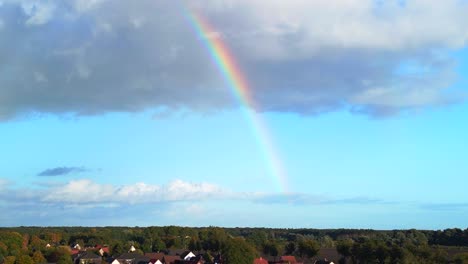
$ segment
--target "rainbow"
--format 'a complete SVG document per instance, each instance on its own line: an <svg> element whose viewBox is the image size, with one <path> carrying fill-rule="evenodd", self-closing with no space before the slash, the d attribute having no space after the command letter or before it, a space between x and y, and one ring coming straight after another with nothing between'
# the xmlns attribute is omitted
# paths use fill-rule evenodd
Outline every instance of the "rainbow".
<svg viewBox="0 0 468 264"><path fill-rule="evenodd" d="M284 193L288 192L288 187L286 173L275 147L272 139L265 123L255 109L258 109L250 91L248 83L245 77L228 47L223 41L221 37L217 35L217 31L199 14L193 11L187 11L186 16L190 24L208 52L216 66L219 70L229 87L232 94L243 107L241 109L246 117L251 126L252 131L259 145L260 149L263 153L263 157L264 161L267 166L269 173L277 187L279 191Z"/></svg>

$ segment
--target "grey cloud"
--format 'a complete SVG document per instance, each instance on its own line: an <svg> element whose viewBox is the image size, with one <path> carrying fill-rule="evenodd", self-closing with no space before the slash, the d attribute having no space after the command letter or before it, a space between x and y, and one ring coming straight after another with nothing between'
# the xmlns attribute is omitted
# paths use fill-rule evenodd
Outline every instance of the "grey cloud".
<svg viewBox="0 0 468 264"><path fill-rule="evenodd" d="M81 173L90 171L90 170L84 167L56 167L54 168L50 168L43 171L37 174L37 176L61 176L76 173Z"/></svg>
<svg viewBox="0 0 468 264"><path fill-rule="evenodd" d="M229 46L248 80L253 97L258 103L258 111L290 112L308 115L344 109L373 116L384 116L421 108L442 106L464 101L467 95L462 91L452 92L445 91L455 80L455 62L448 54L466 46L468 37L466 14L468 5L461 1L409 1L403 6L397 5L398 1L387 1L376 6L375 1L268 1L252 0L228 1L159 1L145 0L131 3L127 1L85 1L81 0L51 1L10 0L4 2L0 11L0 33L4 36L0 46L0 118L5 120L34 113L90 115L115 111L130 112L152 109L188 109L192 111L213 111L239 106L201 42L202 37L220 37ZM210 36L198 36L186 18L188 9L195 10L207 19L217 32L210 32ZM418 70L404 68L409 64Z"/></svg>

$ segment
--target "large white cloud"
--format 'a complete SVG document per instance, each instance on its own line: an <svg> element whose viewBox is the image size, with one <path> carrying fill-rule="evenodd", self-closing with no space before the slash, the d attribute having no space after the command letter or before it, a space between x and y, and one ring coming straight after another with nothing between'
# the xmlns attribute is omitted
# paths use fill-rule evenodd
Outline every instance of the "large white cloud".
<svg viewBox="0 0 468 264"><path fill-rule="evenodd" d="M391 114L402 110L449 104L463 99L456 93L445 91L455 79L453 58L449 56L450 52L466 47L468 36L468 22L464 17L468 10L466 0L426 1L324 0L312 1L300 0L282 1L278 0L164 1L146 0L136 1L78 0L59 1L4 0L0 9L0 55L2 62L0 69L0 118L5 119L32 112L94 114L112 111L135 111L162 106L172 108L184 107L199 111L233 107L238 104L231 95L228 88L187 18L187 10L193 10L207 19L216 31L211 33L211 37L219 37L229 46L248 79L260 111L285 111L307 114L346 108L355 111L376 114Z"/></svg>
<svg viewBox="0 0 468 264"><path fill-rule="evenodd" d="M168 202L205 200L211 198L225 199L231 197L232 193L216 185L207 183L195 183L185 182L181 180L175 180L165 185L151 185L144 183L136 183L131 185L117 186L109 184L99 184L90 180L83 179L81 180L75 180L59 186L50 188L47 190L46 194L40 197L40 201L46 203L95 204L99 205L108 203L129 204L161 203Z"/></svg>

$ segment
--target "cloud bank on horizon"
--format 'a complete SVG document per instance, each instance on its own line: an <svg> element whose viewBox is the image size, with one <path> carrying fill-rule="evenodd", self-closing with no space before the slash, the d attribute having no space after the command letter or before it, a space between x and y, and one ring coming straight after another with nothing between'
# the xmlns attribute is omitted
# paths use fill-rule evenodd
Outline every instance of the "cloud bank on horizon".
<svg viewBox="0 0 468 264"><path fill-rule="evenodd" d="M467 1L449 0L378 1L370 0L271 1L249 0L144 1L72 0L62 1L4 0L0 2L0 55L2 62L0 69L0 119L5 120L34 113L90 115L116 111L131 112L157 108L179 109L184 108L196 111L208 111L237 107L239 103L234 100L217 70L185 17L187 10L193 10L207 19L217 31L203 37L220 37L229 46L249 81L252 94L259 107L258 111L290 112L307 115L342 109L376 116L396 114L400 112L455 103L466 99L463 91L448 89L457 78L455 71L456 61L450 54L467 46L468 40Z"/></svg>
<svg viewBox="0 0 468 264"><path fill-rule="evenodd" d="M128 225L172 225L176 221L179 225L204 226L208 223L223 226L258 225L258 219L281 208L281 215L296 215L308 210L319 212L331 206L341 208L343 212L350 210L357 212L371 208L375 217L382 217L381 212L389 213L397 208L425 214L437 213L441 211L450 212L468 208L466 203L411 203L400 201L387 201L366 196L352 197L339 197L320 194L290 193L284 194L257 192L238 192L215 184L203 182L196 183L176 179L165 184L157 185L138 183L125 185L101 184L88 179L79 179L66 182L17 188L14 183L0 179L0 208L10 213L0 215L3 226L16 226L20 225L49 226L78 225L82 226L117 225L124 223ZM308 226L301 217L288 218L286 222L281 216L271 220L279 227L301 227ZM312 223L321 225L322 227L341 226L350 219L339 217L332 220L315 215ZM252 210L243 210L246 206ZM282 205L288 205L285 209Z"/></svg>

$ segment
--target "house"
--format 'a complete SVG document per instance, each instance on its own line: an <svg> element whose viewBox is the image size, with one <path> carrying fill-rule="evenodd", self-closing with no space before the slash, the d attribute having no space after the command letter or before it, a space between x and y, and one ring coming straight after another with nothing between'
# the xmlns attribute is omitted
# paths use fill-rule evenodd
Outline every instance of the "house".
<svg viewBox="0 0 468 264"><path fill-rule="evenodd" d="M173 256L165 255L163 259L163 263L166 264L175 264L179 261L181 260L180 256Z"/></svg>
<svg viewBox="0 0 468 264"><path fill-rule="evenodd" d="M81 252L73 256L74 262L76 264L101 264L102 260L102 259L100 256L93 253L89 251L83 251L85 252Z"/></svg>
<svg viewBox="0 0 468 264"><path fill-rule="evenodd" d="M183 249L172 249L167 252L167 255L174 256L181 256L185 254L186 252L187 254L187 250Z"/></svg>
<svg viewBox="0 0 468 264"><path fill-rule="evenodd" d="M254 259L254 260L253 264L268 264L268 261L265 259L261 257L259 258Z"/></svg>
<svg viewBox="0 0 468 264"><path fill-rule="evenodd" d="M141 254L134 252L128 252L130 253L125 253L121 255L116 258L120 264L147 264L150 262L150 258Z"/></svg>
<svg viewBox="0 0 468 264"><path fill-rule="evenodd" d="M184 252L181 256L182 259L188 261L186 260L191 260L191 259L196 257L196 256L193 252L189 251L185 251L187 252Z"/></svg>
<svg viewBox="0 0 468 264"><path fill-rule="evenodd" d="M297 263L297 261L295 257L296 256L281 256L280 259L280 263L284 263L295 264Z"/></svg>
<svg viewBox="0 0 468 264"><path fill-rule="evenodd" d="M150 259L150 262L147 264L163 264L163 262L161 260L157 259Z"/></svg>
<svg viewBox="0 0 468 264"><path fill-rule="evenodd" d="M109 255L109 247L107 246L96 245L93 249L94 250L96 250L101 256L108 255Z"/></svg>
<svg viewBox="0 0 468 264"><path fill-rule="evenodd" d="M162 263L164 256L165 256L164 253L158 252L160 253L151 252L153 253L145 253L145 257L148 257L150 260L149 264L155 264L156 260L158 260Z"/></svg>
<svg viewBox="0 0 468 264"><path fill-rule="evenodd" d="M112 259L107 263L114 264L122 264L116 259Z"/></svg>
<svg viewBox="0 0 468 264"><path fill-rule="evenodd" d="M336 248L321 248L317 254L317 256L312 259L315 260L316 263L322 263L317 261L324 261L322 260L328 261L331 263L338 263L339 259L340 261L341 255L337 252ZM327 262L322 262L325 263Z"/></svg>
<svg viewBox="0 0 468 264"><path fill-rule="evenodd" d="M325 259L318 260L313 263L315 264L334 264L334 262L330 261L325 258Z"/></svg>
<svg viewBox="0 0 468 264"><path fill-rule="evenodd" d="M132 245L129 250L129 252L135 252L136 250L136 248Z"/></svg>
<svg viewBox="0 0 468 264"><path fill-rule="evenodd" d="M194 257L192 257L189 259L181 260L176 262L176 263L187 264L204 264L206 262L202 255L200 254Z"/></svg>

